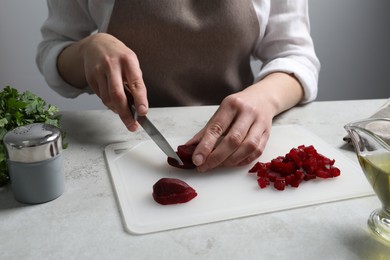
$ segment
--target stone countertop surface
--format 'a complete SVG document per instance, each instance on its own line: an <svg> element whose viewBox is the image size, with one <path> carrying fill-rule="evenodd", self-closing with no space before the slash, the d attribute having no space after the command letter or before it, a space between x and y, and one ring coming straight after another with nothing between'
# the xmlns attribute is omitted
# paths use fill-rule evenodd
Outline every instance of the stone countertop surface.
<svg viewBox="0 0 390 260"><path fill-rule="evenodd" d="M66 191L62 196L50 202L37 205L24 205L14 200L11 185L0 188L0 259L285 259L289 257L296 259L390 259L390 249L370 236L366 223L370 213L381 206L379 200L375 196L371 196L316 205L184 228L143 235L133 235L125 231L118 205L104 156L104 148L109 144L134 140L147 140L148 136L142 131L129 133L116 115L109 110L95 110L93 111L62 111L62 128L67 133L65 141L70 145L63 153ZM351 147L342 141L346 133L343 126L347 123L371 116L386 100L377 98L376 100L361 100L314 102L293 108L275 118L274 124L299 124L313 132L357 163L356 156ZM201 129L218 107L212 106L199 107L157 108L150 110L149 117L167 138L176 136L179 130L181 136L191 136Z"/></svg>

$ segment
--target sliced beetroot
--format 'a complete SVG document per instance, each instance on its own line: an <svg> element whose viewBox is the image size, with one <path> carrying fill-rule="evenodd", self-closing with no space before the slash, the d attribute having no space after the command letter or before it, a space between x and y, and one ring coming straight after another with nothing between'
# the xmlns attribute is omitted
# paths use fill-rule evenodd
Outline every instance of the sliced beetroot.
<svg viewBox="0 0 390 260"><path fill-rule="evenodd" d="M156 202L163 205L177 204L181 203L185 203L191 200L197 196L197 194L195 190L185 182L179 179L173 178L162 178L153 185L153 197Z"/></svg>
<svg viewBox="0 0 390 260"><path fill-rule="evenodd" d="M284 156L279 156L266 163L260 162L256 162L254 166L249 171L249 173L257 173L259 188L264 188L270 184L266 182L274 182L274 187L278 190L284 190L286 186L289 186L297 188L303 180L308 181L317 178L332 178L340 175L340 169L334 166L335 160L332 160L323 155L318 153L313 145L307 146L302 145L292 149Z"/></svg>
<svg viewBox="0 0 390 260"><path fill-rule="evenodd" d="M183 165L179 164L179 162L175 159L171 157L168 157L167 160L168 164L174 167L184 169L192 169L196 168L196 165L190 160L185 160L181 158Z"/></svg>
<svg viewBox="0 0 390 260"><path fill-rule="evenodd" d="M182 161L184 165L180 165L178 161L171 157L168 157L167 160L168 164L174 167L180 168L183 169L192 169L196 168L196 166L192 161L192 156L194 151L196 147L196 143L195 145L178 145L176 153Z"/></svg>
<svg viewBox="0 0 390 260"><path fill-rule="evenodd" d="M179 145L177 148L177 153L180 158L186 160L191 160L192 162L192 156L197 146L196 144L192 145Z"/></svg>

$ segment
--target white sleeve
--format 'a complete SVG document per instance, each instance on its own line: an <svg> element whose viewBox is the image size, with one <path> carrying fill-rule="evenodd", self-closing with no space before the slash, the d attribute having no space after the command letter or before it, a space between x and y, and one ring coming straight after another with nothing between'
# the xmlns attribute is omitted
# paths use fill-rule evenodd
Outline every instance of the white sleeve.
<svg viewBox="0 0 390 260"><path fill-rule="evenodd" d="M254 56L261 60L262 67L258 76L258 81L273 72L281 72L292 73L300 82L304 90L304 97L301 103L305 103L315 99L318 91L318 78L320 67L320 63L315 53L312 39L310 35L310 26L308 10L308 0L302 0L286 1L284 0L270 0L268 9L263 7L266 6L259 3L263 1L256 1L255 8L259 18L260 25L266 24L260 34L260 38L254 52ZM269 16L263 12L267 9L269 10ZM264 20L268 18L268 22Z"/></svg>
<svg viewBox="0 0 390 260"><path fill-rule="evenodd" d="M88 11L88 0L74 0L70 1L58 0L47 0L48 10L48 17L41 28L41 32L43 39L38 46L37 50L36 61L38 68L44 77L48 85L55 91L64 97L73 98L85 92L92 93L90 88L86 86L85 88L81 89L76 88L70 85L62 79L57 69L57 58L61 51L67 46L86 37L96 30L97 26Z"/></svg>

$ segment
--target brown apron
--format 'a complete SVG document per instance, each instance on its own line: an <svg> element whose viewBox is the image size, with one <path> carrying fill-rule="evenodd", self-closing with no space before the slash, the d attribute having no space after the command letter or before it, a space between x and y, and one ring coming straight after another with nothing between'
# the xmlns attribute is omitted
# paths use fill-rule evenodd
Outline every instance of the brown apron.
<svg viewBox="0 0 390 260"><path fill-rule="evenodd" d="M137 54L140 64L144 81L148 91L148 98L150 107L193 105L217 105L228 95L239 91L252 84L254 79L250 65L250 57L259 35L259 27L257 17L252 2L247 0L116 0L107 32L118 38Z"/></svg>

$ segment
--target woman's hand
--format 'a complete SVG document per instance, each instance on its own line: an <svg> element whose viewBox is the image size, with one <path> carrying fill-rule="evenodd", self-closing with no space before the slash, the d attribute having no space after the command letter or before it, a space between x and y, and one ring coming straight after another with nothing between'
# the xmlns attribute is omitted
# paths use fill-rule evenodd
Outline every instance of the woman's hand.
<svg viewBox="0 0 390 260"><path fill-rule="evenodd" d="M259 157L262 153L265 147L269 137L272 124L272 120L274 116L298 103L302 99L303 91L298 81L293 76L282 73L274 73L269 75L261 81L236 94L233 94L225 98L216 112L201 131L196 134L187 144L199 143L198 144L193 156L193 163L197 165L200 172L204 172L219 166L237 166L249 164Z"/></svg>
<svg viewBox="0 0 390 260"><path fill-rule="evenodd" d="M81 88L88 84L101 99L108 108L117 113L127 128L131 131L137 130L137 124L130 112L126 96L124 90L124 83L127 83L128 88L133 97L135 106L138 114L143 115L147 114L148 108L147 91L143 81L142 74L136 54L120 41L111 35L103 33L99 33L90 36L64 49L60 55L58 61L58 67L60 72L64 79L72 85Z"/></svg>

